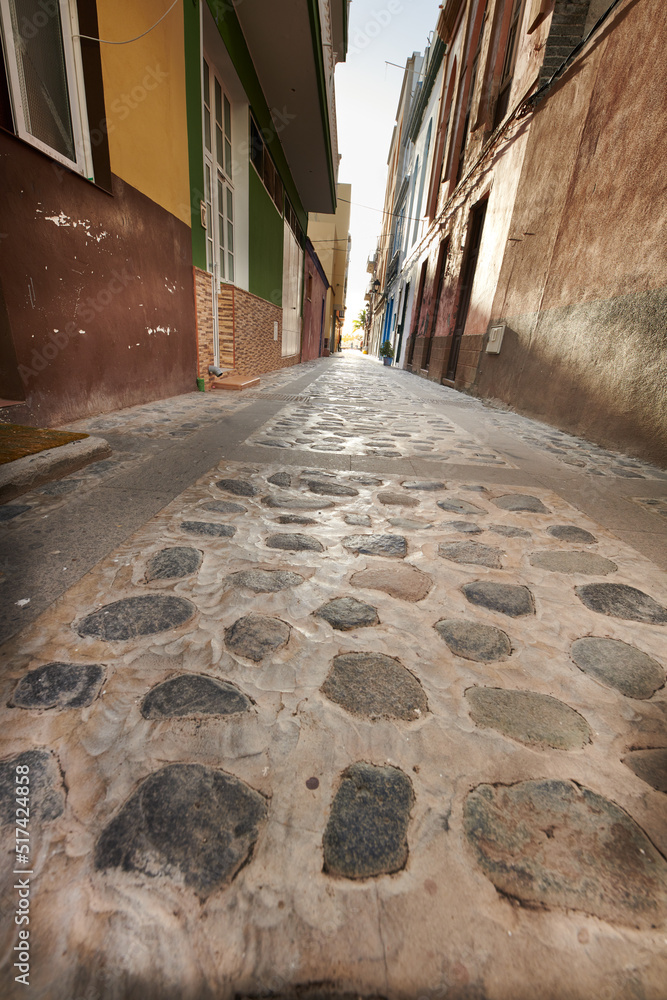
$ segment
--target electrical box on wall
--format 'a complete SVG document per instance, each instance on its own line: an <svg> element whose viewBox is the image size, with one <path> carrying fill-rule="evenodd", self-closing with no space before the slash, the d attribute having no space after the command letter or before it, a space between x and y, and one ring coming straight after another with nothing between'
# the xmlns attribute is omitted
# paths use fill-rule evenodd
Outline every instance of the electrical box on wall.
<svg viewBox="0 0 667 1000"><path fill-rule="evenodd" d="M489 335L485 353L492 354L499 354L501 349L503 339L506 327L504 323L493 327L489 330Z"/></svg>

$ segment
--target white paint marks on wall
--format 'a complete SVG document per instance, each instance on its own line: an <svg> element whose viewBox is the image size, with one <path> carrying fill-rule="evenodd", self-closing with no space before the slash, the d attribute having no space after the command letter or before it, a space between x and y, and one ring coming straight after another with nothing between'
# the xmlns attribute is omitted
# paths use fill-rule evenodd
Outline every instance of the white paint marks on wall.
<svg viewBox="0 0 667 1000"><path fill-rule="evenodd" d="M109 235L108 231L102 230L96 233L92 229L92 224L87 220L73 220L62 212L59 215L45 216L45 220L53 222L57 227L69 227L76 228L79 226L83 228L87 237L99 243L103 239Z"/></svg>

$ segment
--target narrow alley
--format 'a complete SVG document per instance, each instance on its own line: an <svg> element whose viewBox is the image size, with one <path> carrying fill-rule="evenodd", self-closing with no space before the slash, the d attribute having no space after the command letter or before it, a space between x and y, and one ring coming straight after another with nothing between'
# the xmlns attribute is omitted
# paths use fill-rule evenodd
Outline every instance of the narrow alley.
<svg viewBox="0 0 667 1000"><path fill-rule="evenodd" d="M30 996L46 1000L234 1000L253 997L362 1000L664 1000L667 820L665 772L665 627L667 623L667 473L349 350L269 374L243 393L191 393L69 424L113 442L112 457L5 504L0 547L3 619L0 779L4 825L14 821L14 775L27 766L30 777ZM2 856L2 911L19 915L20 853ZM2 952L3 997L27 995L11 970L14 942L5 937Z"/></svg>

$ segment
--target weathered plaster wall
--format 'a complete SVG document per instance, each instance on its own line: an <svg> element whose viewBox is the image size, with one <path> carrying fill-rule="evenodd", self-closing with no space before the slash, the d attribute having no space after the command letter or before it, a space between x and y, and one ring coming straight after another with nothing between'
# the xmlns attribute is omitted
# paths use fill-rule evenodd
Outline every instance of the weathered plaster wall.
<svg viewBox="0 0 667 1000"><path fill-rule="evenodd" d="M2 242L3 286L9 330L27 405L12 408L11 420L37 425L56 425L84 416L175 394L195 387L195 324L189 227L114 175L112 197L79 176L61 169L46 156L5 133L0 133L0 160L3 172L3 228L8 235Z"/></svg>
<svg viewBox="0 0 667 1000"><path fill-rule="evenodd" d="M185 50L183 12L179 4L153 31L127 45L101 45L101 51L111 171L187 224L191 224L185 77ZM132 0L97 0L100 37L109 40L121 40L133 38L155 23L165 10L164 0L143 0L138 4Z"/></svg>
<svg viewBox="0 0 667 1000"><path fill-rule="evenodd" d="M492 313L494 320L506 320L508 327L500 356L482 355L477 385L480 394L505 400L520 410L611 447L619 447L667 465L667 348L665 338L667 306L667 259L664 253L666 210L664 170L667 123L666 103L656 100L655 75L667 45L667 11L660 0L628 1L610 21L535 114L510 230L518 240L508 245Z"/></svg>
<svg viewBox="0 0 667 1000"><path fill-rule="evenodd" d="M461 272L465 257L471 209L483 199L488 198L485 223L467 320L459 351L455 382L457 388L468 389L474 382L508 240L514 199L522 172L529 124L523 119L510 125L470 176L466 179L492 132L493 108L497 89L499 33L495 21L503 15L503 7L495 0L487 6L488 18L471 108L471 123L462 182L455 186L456 164L462 123L452 110L453 125L448 138L436 219L418 248L421 262L428 256L428 272L415 340L412 371L437 382L446 376L461 291ZM544 46L551 25L549 17L530 35L526 34L529 17L529 4L522 13L520 37L509 104L510 110L536 85ZM431 325L435 306L438 249L442 239L449 239L449 250L435 329ZM448 56L448 70L460 60L465 28L476 8L469 3L453 39ZM433 337L428 368L423 367L428 348L424 339L432 332ZM460 78L452 97L454 108L460 103ZM414 329L414 317L410 316L410 330Z"/></svg>

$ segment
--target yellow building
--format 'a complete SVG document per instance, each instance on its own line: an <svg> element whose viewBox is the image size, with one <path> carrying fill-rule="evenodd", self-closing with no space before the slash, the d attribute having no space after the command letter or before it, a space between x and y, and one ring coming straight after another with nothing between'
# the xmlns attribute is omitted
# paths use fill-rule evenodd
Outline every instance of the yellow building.
<svg viewBox="0 0 667 1000"><path fill-rule="evenodd" d="M347 287L347 279L351 241L349 236L351 193L351 184L338 183L337 188L337 208L335 214L309 213L307 232L330 284L327 294L324 331L325 343L331 350L335 350L338 345L344 318Z"/></svg>

